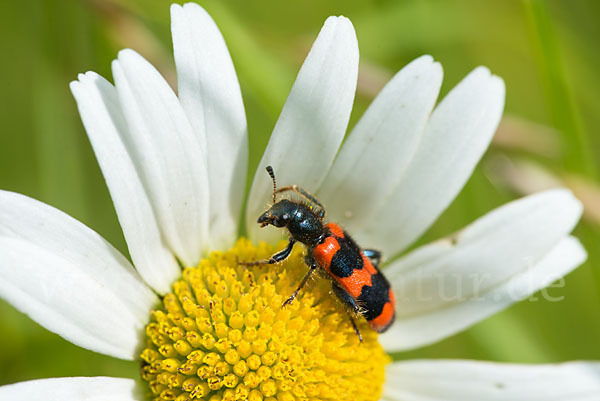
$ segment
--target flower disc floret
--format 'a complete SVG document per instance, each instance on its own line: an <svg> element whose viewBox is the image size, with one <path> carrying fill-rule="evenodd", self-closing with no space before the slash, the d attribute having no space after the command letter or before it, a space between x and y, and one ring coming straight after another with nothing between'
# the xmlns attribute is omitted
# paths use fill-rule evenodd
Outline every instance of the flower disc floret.
<svg viewBox="0 0 600 401"><path fill-rule="evenodd" d="M385 365L390 361L377 340L377 334L360 318L358 324L365 341L359 342L343 306L331 292L329 280L317 279L308 285L290 306L282 307L282 303L296 288L307 268L299 248L284 262L274 266L244 267L237 262L265 258L273 253L273 248L262 243L257 249L249 241L241 239L230 251L213 253L196 267L184 269L182 278L173 284L173 292L164 296L162 307L151 312L151 321L146 328L146 347L141 354L143 379L148 382L155 401L183 401L197 399L215 401L249 400L253 401L332 400L378 400L381 395Z"/></svg>

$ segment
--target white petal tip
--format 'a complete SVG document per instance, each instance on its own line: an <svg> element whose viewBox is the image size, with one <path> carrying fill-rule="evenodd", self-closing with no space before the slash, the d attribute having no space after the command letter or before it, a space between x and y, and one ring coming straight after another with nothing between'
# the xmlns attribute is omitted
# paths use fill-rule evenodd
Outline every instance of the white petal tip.
<svg viewBox="0 0 600 401"><path fill-rule="evenodd" d="M583 208L581 201L577 198L575 196L571 190L566 188L554 188L539 193L539 196L544 196L552 198L554 202L563 204L566 208L567 207L573 208L579 210Z"/></svg>
<svg viewBox="0 0 600 401"><path fill-rule="evenodd" d="M557 188L559 189L554 189L544 192L546 193L554 198L554 202L561 205L563 211L570 211L578 221L583 212L583 205L579 199L568 189L564 188Z"/></svg>
<svg viewBox="0 0 600 401"><path fill-rule="evenodd" d="M120 69L120 64L119 59L116 59L111 62L111 67L113 74L113 78L115 74L115 71Z"/></svg>
<svg viewBox="0 0 600 401"><path fill-rule="evenodd" d="M200 5L195 3L190 2L182 5L176 4L172 4L171 7L172 24L187 24L181 19L187 20L187 23L197 24L200 26L211 23L215 25L214 21L208 12Z"/></svg>
<svg viewBox="0 0 600 401"><path fill-rule="evenodd" d="M119 61L125 62L144 58L138 53L132 49L127 48L119 51L117 59Z"/></svg>
<svg viewBox="0 0 600 401"><path fill-rule="evenodd" d="M93 79L92 75L91 77L92 71L84 73L80 73L77 75L77 79L70 82L69 84L70 88L73 93L77 90L80 90L81 86L86 84L86 80Z"/></svg>
<svg viewBox="0 0 600 401"><path fill-rule="evenodd" d="M205 14L208 14L204 8L198 4L193 2L187 2L189 3L186 3L181 7L185 10L196 10L201 12Z"/></svg>
<svg viewBox="0 0 600 401"><path fill-rule="evenodd" d="M74 96L76 93L80 88L81 84L79 80L74 80L69 83L69 87Z"/></svg>
<svg viewBox="0 0 600 401"><path fill-rule="evenodd" d="M87 72L82 74L78 74L77 80L70 82L69 86L72 93L76 100L79 101L81 96L90 91L98 90L96 89L100 88L104 88L113 85L97 73L92 71Z"/></svg>
<svg viewBox="0 0 600 401"><path fill-rule="evenodd" d="M491 80L493 75L487 67L483 66L479 66L472 71L468 74L465 80L472 80L478 82L479 85L483 85L488 84Z"/></svg>
<svg viewBox="0 0 600 401"><path fill-rule="evenodd" d="M439 74L439 78L441 81L443 74L443 69L442 64L438 62L430 55L424 55L409 63L417 65L421 68L431 70L435 74Z"/></svg>
<svg viewBox="0 0 600 401"><path fill-rule="evenodd" d="M426 54L415 59L413 62L415 62L432 63L434 62L434 59L432 55Z"/></svg>
<svg viewBox="0 0 600 401"><path fill-rule="evenodd" d="M78 96L85 90L86 82L86 78L84 74L78 74L78 79L74 80L69 83L69 87L72 93L76 100L78 100Z"/></svg>
<svg viewBox="0 0 600 401"><path fill-rule="evenodd" d="M500 89L504 92L504 82L502 78L498 76L493 74L488 67L484 66L478 66L473 70L469 73L465 79L469 79L487 82L489 86L492 85L496 88Z"/></svg>
<svg viewBox="0 0 600 401"><path fill-rule="evenodd" d="M500 77L496 75L491 75L490 80L490 86L496 91L503 97L504 99L506 90L505 88L505 84L504 80Z"/></svg>
<svg viewBox="0 0 600 401"><path fill-rule="evenodd" d="M170 9L172 14L179 13L180 16L182 12L183 13L188 12L200 12L204 14L209 15L208 14L205 9L198 4L191 2L189 2L182 5L178 4L172 4Z"/></svg>
<svg viewBox="0 0 600 401"><path fill-rule="evenodd" d="M343 16L339 15L341 16L330 16L326 19L325 24L330 24L335 23L341 20L347 20L347 18Z"/></svg>
<svg viewBox="0 0 600 401"><path fill-rule="evenodd" d="M577 237L570 236L565 240L569 244L571 248L570 255L571 259L573 260L576 267L584 263L588 259L588 254L583 245Z"/></svg>
<svg viewBox="0 0 600 401"><path fill-rule="evenodd" d="M353 34L354 32L354 28L352 22L347 17L343 16L331 16L326 19L323 28L330 27L335 27L339 26L343 28L349 29Z"/></svg>
<svg viewBox="0 0 600 401"><path fill-rule="evenodd" d="M90 81L92 81L103 78L100 75L93 71L86 71L88 72L78 74L77 80L83 84L84 84Z"/></svg>
<svg viewBox="0 0 600 401"><path fill-rule="evenodd" d="M469 75L488 78L492 75L491 72L488 67L484 66L477 66Z"/></svg>

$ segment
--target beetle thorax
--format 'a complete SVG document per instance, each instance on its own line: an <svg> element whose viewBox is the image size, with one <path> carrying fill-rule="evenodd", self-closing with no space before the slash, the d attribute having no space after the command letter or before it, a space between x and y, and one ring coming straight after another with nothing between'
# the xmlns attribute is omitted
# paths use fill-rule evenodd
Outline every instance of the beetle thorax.
<svg viewBox="0 0 600 401"><path fill-rule="evenodd" d="M310 247L317 245L324 235L324 229L321 220L309 206L302 204L297 204L297 208L287 227L291 235L298 241Z"/></svg>

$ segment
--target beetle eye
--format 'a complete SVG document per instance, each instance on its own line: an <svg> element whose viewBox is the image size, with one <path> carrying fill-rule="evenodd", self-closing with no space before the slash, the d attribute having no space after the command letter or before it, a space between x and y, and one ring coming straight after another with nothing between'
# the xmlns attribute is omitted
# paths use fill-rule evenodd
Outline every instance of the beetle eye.
<svg viewBox="0 0 600 401"><path fill-rule="evenodd" d="M271 224L275 226L276 227L283 227L287 225L290 217L289 214L283 214L280 216L278 216L271 221Z"/></svg>

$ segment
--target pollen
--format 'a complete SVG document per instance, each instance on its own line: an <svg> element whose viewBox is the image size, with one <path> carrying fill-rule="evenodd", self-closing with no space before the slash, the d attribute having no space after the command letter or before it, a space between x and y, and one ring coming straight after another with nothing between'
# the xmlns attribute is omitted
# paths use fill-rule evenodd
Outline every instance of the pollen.
<svg viewBox="0 0 600 401"><path fill-rule="evenodd" d="M330 282L322 277L312 280L291 304L282 307L283 302L294 292L307 270L300 246L282 264L245 267L238 262L268 258L275 250L264 243L255 248L248 240L241 239L230 251L214 252L195 267L184 269L181 279L173 284L171 293L164 296L161 308L151 312L151 321L146 327L146 346L142 353L141 377L149 384L149 399L156 401L185 401L198 400L221 401L247 400L253 401L336 400L379 400L382 391L385 365L391 361L378 343L377 335L360 316L355 319L363 337L362 344L353 329L346 310L332 292Z"/></svg>

